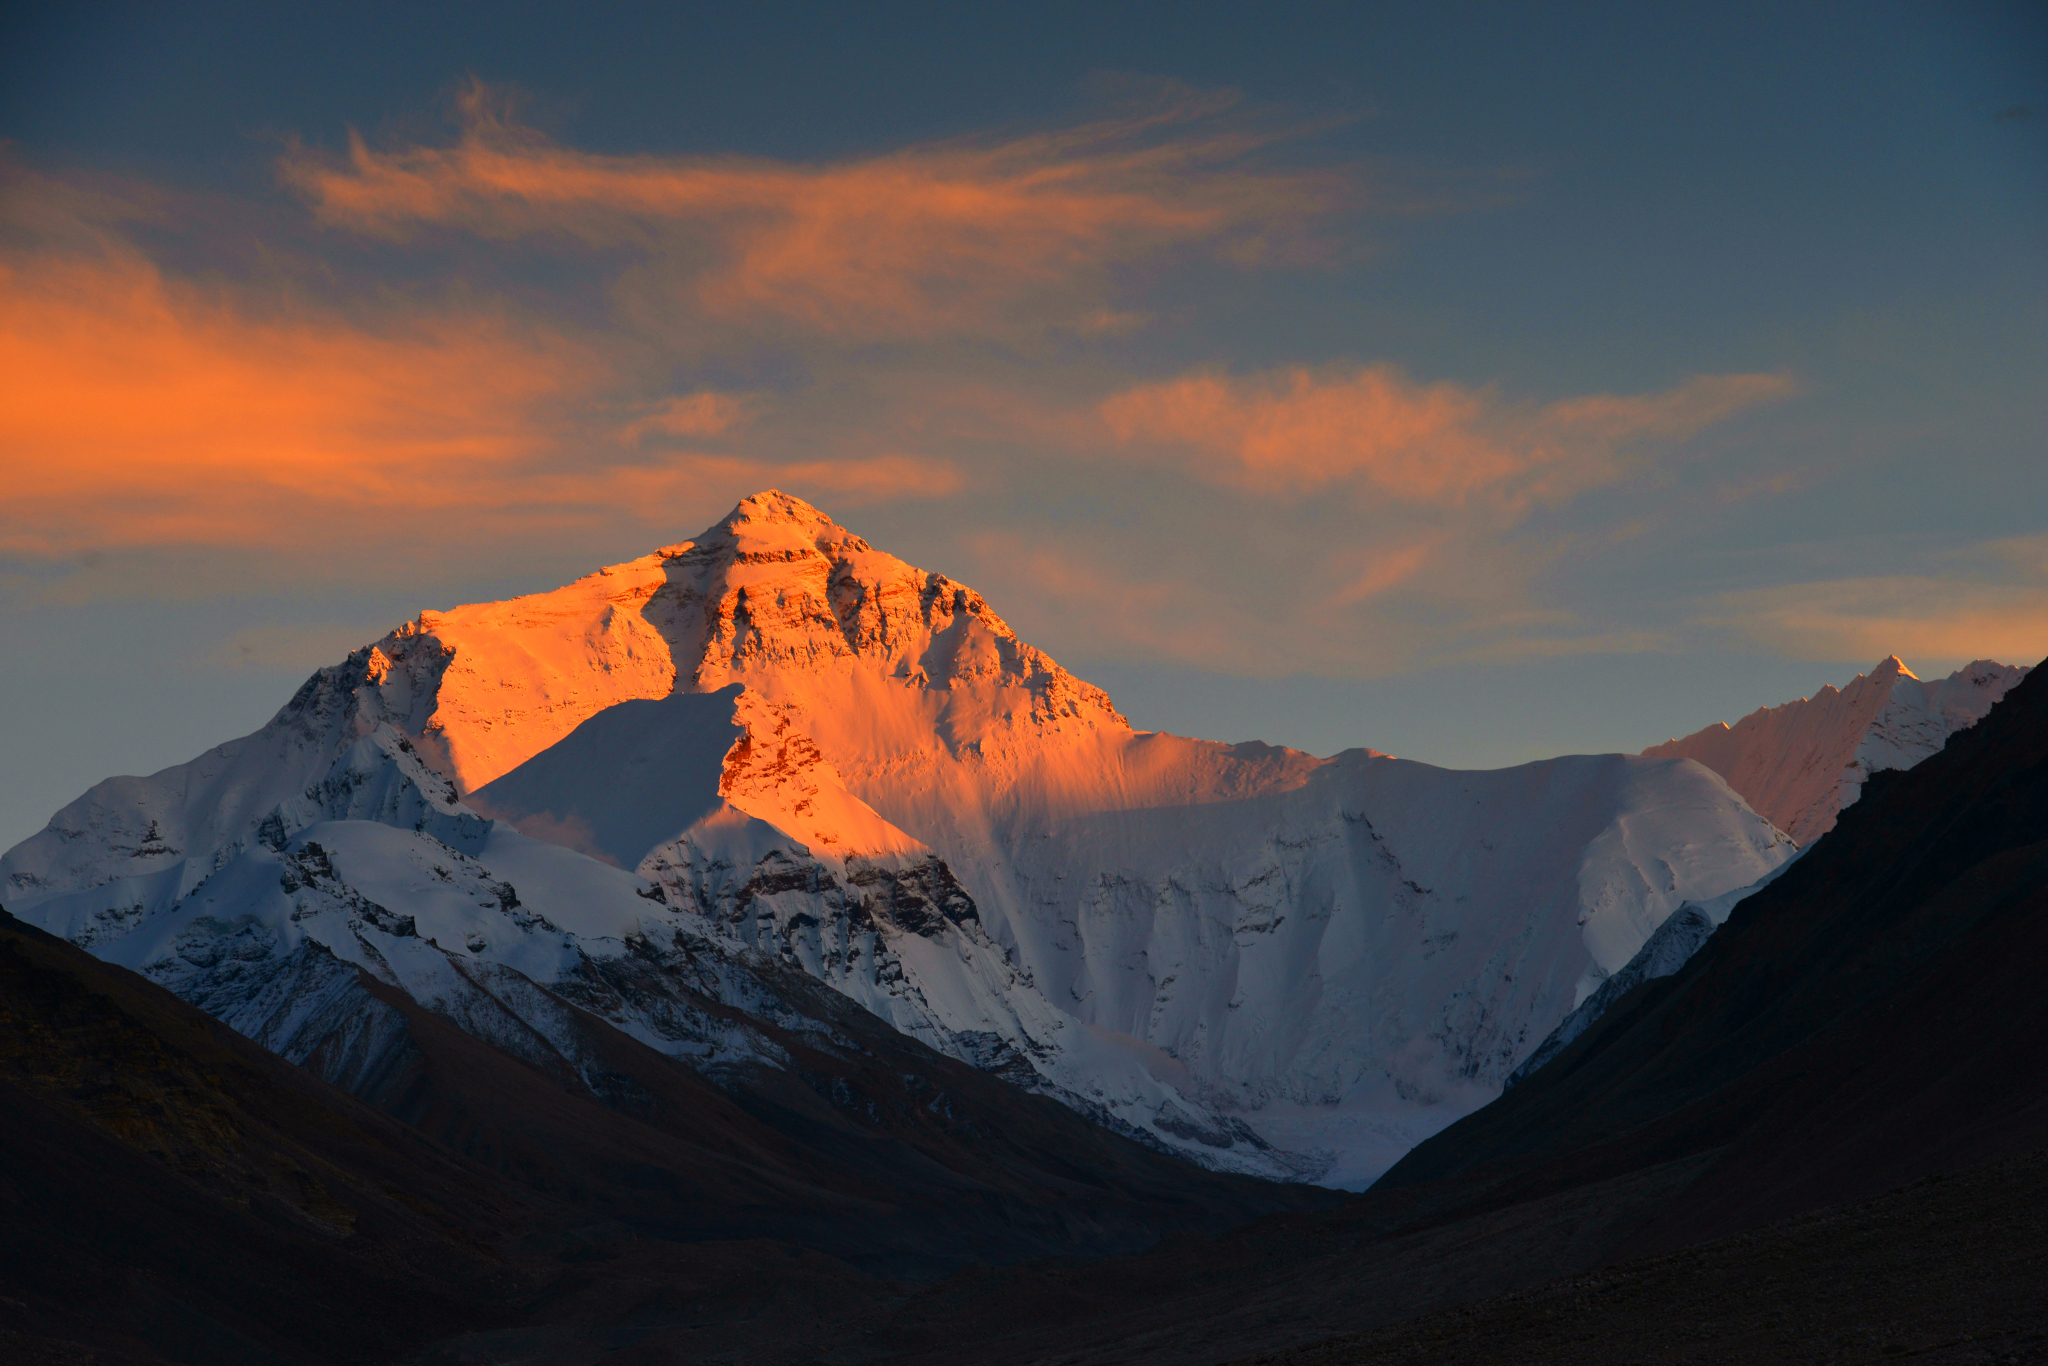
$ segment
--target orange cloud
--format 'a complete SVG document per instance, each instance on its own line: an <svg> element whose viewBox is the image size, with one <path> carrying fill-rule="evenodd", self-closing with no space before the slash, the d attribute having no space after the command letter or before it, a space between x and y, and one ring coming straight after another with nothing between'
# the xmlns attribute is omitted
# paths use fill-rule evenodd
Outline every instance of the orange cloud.
<svg viewBox="0 0 2048 1366"><path fill-rule="evenodd" d="M903 454L794 463L685 451L621 452L616 441L589 441L616 375L601 355L556 333L488 314L407 314L375 329L303 303L263 310L226 292L175 282L139 256L118 249L97 255L48 253L0 259L0 552L33 557L141 547L238 547L369 554L421 539L444 550L545 530L706 516L756 488L780 483L848 503L951 494L964 484L953 465ZM625 429L625 436L714 436L745 424L751 403L727 394L697 394L663 403Z"/></svg>
<svg viewBox="0 0 2048 1366"><path fill-rule="evenodd" d="M1207 244L1236 259L1334 206L1341 192L1332 177L1252 172L1234 164L1263 140L1240 131L1193 132L1220 102L1188 98L1151 115L996 143L955 142L840 163L801 165L759 159L596 155L561 147L516 120L503 96L476 84L461 101L462 131L454 146L375 151L352 133L345 159L294 149L281 164L285 179L307 195L324 221L362 232L400 237L431 223L495 237L549 235L586 246L633 246L655 257L702 310L722 318L773 316L832 333L931 336L986 324L1024 297L1098 279L1104 266L1181 245ZM1073 327L1097 326L1112 315L1096 301L1069 300Z"/></svg>
<svg viewBox="0 0 2048 1366"><path fill-rule="evenodd" d="M964 548L977 564L976 581L1008 604L1009 617L1033 638L1091 652L1128 653L1203 662L1210 666L1235 667L1251 652L1245 639L1233 633L1233 613L1212 602L1208 611L1189 611L1191 585L1168 577L1140 578L1117 569L1090 545L1070 540L1050 546L1043 537L1027 537L1012 532L990 531L968 535Z"/></svg>
<svg viewBox="0 0 2048 1366"><path fill-rule="evenodd" d="M603 366L576 346L489 316L420 317L381 333L290 310L256 317L217 293L173 283L135 255L44 255L0 261L0 462L8 485L0 509L0 548L41 555L86 546L182 543L243 544L290 539L294 522L331 506L382 512L471 501L465 489L542 450L547 405L601 381Z"/></svg>
<svg viewBox="0 0 2048 1366"><path fill-rule="evenodd" d="M1408 581L1429 564L1447 538L1438 535L1389 550L1358 548L1340 552L1333 559L1332 569L1342 582L1328 599L1333 605L1346 606L1377 598Z"/></svg>
<svg viewBox="0 0 2048 1366"><path fill-rule="evenodd" d="M1935 555L1922 571L1779 585L1720 595L1701 619L1792 658L1834 661L1895 654L1924 661L1990 658L2032 665L2048 653L2048 534L2002 540Z"/></svg>
<svg viewBox="0 0 2048 1366"><path fill-rule="evenodd" d="M1790 394L1794 386L1782 375L1703 376L1663 395L1583 397L1533 409L1503 402L1492 390L1413 382L1389 366L1370 366L1347 371L1290 370L1243 379L1206 373L1128 390L1105 401L1100 412L1114 438L1125 448L1181 463L1204 480L1267 495L1302 495L1354 480L1401 500L1459 506L1482 494L1520 508L1615 479L1626 467L1620 455L1631 442L1680 440L1740 411Z"/></svg>

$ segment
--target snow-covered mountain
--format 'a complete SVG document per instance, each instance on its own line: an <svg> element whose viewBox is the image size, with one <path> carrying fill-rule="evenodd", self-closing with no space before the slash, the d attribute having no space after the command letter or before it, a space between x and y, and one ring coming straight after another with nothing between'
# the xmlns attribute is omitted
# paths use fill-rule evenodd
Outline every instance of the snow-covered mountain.
<svg viewBox="0 0 2048 1366"><path fill-rule="evenodd" d="M1890 656L1840 690L1826 685L1814 697L1758 710L1730 726L1722 723L1642 751L1646 757L1692 758L1717 772L1760 813L1804 846L1832 828L1840 811L1854 802L1870 773L1909 768L1941 749L1951 733L1976 724L2030 669L1979 659L1941 680L1921 681L1895 656Z"/></svg>
<svg viewBox="0 0 2048 1366"><path fill-rule="evenodd" d="M1103 694L1020 640L973 590L877 551L808 504L772 491L748 499L702 536L534 597L428 613L315 675L264 729L152 777L108 779L0 861L0 885L15 913L149 975L269 1046L347 1084L377 1068L380 992L396 988L501 1048L574 1057L567 1012L587 1012L704 1071L775 1064L775 1049L748 1020L824 1030L763 966L797 966L930 1046L1057 1098L1113 1128L1222 1169L1356 1185L1498 1091L1513 1067L1677 908L1756 883L1794 848L1709 769L1684 759L1578 755L1494 772L1451 772L1361 749L1326 759L1258 744L1226 745L1134 730Z"/></svg>

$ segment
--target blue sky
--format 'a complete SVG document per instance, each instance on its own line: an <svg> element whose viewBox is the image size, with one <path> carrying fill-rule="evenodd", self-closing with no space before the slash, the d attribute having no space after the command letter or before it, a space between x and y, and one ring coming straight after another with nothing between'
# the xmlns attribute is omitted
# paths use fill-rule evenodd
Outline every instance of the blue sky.
<svg viewBox="0 0 2048 1366"><path fill-rule="evenodd" d="M535 590L689 535L769 483L808 497L885 549L978 586L1023 635L1105 687L1137 724L1330 751L1357 743L1460 767L1643 745L1846 679L1892 651L1924 674L2048 649L2048 19L2038 4L1848 6L1040 7L1005 14L941 7L360 7L318 18L251 6L79 6L8 21L0 52L0 242L12 390L0 390L0 706L0 842L12 843L99 776L162 766L260 724L306 672L423 608Z"/></svg>

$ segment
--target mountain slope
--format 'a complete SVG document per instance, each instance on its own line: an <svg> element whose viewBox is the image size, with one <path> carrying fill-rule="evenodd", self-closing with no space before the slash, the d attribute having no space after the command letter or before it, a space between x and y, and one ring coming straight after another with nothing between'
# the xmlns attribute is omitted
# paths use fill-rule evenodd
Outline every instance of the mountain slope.
<svg viewBox="0 0 2048 1366"><path fill-rule="evenodd" d="M1023 641L971 589L877 551L801 501L765 492L697 538L538 596L423 615L311 679L265 729L161 774L103 782L0 862L20 914L166 984L282 1052L355 1077L375 1067L381 1020L331 958L522 1056L573 1058L555 996L710 1075L779 1065L783 1050L748 1020L810 1018L758 965L801 969L933 1049L1053 1097L1123 1134L1225 1170L1363 1185L1412 1144L1493 1095L1520 1058L1680 906L1752 884L1790 855L1791 845L1704 768L1685 761L1576 756L1489 774L1447 772L1362 750L1327 759L1257 744L1230 746L1132 730L1102 694ZM608 984L611 963L659 960L664 988L634 996Z"/></svg>
<svg viewBox="0 0 2048 1366"><path fill-rule="evenodd" d="M1877 774L1860 801L1784 875L1737 906L1726 923L1676 974L1638 984L1575 1042L1504 1097L1419 1145L1367 1193L1333 1213L1272 1218L1211 1240L1189 1240L1085 1270L1048 1262L934 1288L874 1330L884 1360L996 1363L1065 1358L1124 1363L1221 1361L1393 1323L1641 1256L1658 1256L1951 1173L1970 1172L1982 1201L2031 1201L1999 1236L2037 1258L2043 1246L2038 1154L2048 1147L2048 998L2038 988L2048 931L2048 681L2036 669L1979 724L1912 770ZM1923 1226L1916 1216L1861 1253L1889 1267L1914 1265ZM1731 1303L1717 1319L1766 1311L1755 1304ZM1985 1163L2017 1164L1979 1180Z"/></svg>
<svg viewBox="0 0 2048 1366"><path fill-rule="evenodd" d="M487 1246L535 1227L543 1212L381 1113L344 1096L153 987L15 920L0 915L0 1187L8 1236L0 1239L0 1326L18 1338L71 1340L115 1359L215 1361L381 1361L433 1336L482 1323L510 1321L525 1280Z"/></svg>
<svg viewBox="0 0 2048 1366"><path fill-rule="evenodd" d="M1388 1177L1390 1186L1455 1177L1481 1164L1528 1163L1608 1144L1615 1162L1689 1142L1728 1144L1709 1173L1641 1239L1646 1251L1827 1200L1854 1198L1967 1161L2012 1155L2048 1138L2048 1074L2033 1043L2048 1026L2048 1006L2033 980L2048 934L2048 681L2031 674L1986 719L1911 771L1877 776L1832 833L1769 888L1743 904L1678 975L1644 985L1542 1071L1439 1144L1422 1146Z"/></svg>
<svg viewBox="0 0 2048 1366"><path fill-rule="evenodd" d="M1813 697L1758 711L1730 726L1720 723L1643 751L1646 756L1692 758L1717 772L1759 812L1803 845L1831 830L1839 812L1854 802L1870 774L1908 767L1939 751L1949 735L1978 722L2029 670L1980 659L1944 679L1922 682L1892 655L1841 690L1826 685Z"/></svg>
<svg viewBox="0 0 2048 1366"><path fill-rule="evenodd" d="M1835 1207L1661 1257L1638 1259L1358 1334L1247 1359L1242 1366L1631 1366L1644 1361L1691 1363L1834 1361L1857 1366L1900 1360L1948 1366L2037 1361L2048 1352L2048 1302L2040 1294L2043 1214L2048 1211L2048 1153L1928 1179L1871 1201Z"/></svg>
<svg viewBox="0 0 2048 1366"><path fill-rule="evenodd" d="M1191 1171L908 1039L796 969L704 934L690 915L667 912L629 874L482 822L473 854L420 832L365 819L313 823L280 847L241 851L180 900L97 947L109 960L133 966L251 1038L492 1168L653 1236L675 1240L779 1236L891 1274L926 1274L969 1257L1002 1260L1048 1251L1129 1251L1172 1229L1226 1222L1307 1197ZM89 940L100 923L91 896L44 900L43 913Z"/></svg>
<svg viewBox="0 0 2048 1366"><path fill-rule="evenodd" d="M121 1362L386 1362L438 1340L524 1335L541 1342L663 1331L730 1348L813 1350L852 1318L871 1317L907 1291L890 1277L1052 1251L1092 1254L1139 1249L1166 1233L1222 1228L1268 1210L1330 1204L1330 1193L1206 1173L1108 1133L1060 1107L922 1049L798 973L788 985L846 1031L835 1044L763 1026L789 1060L722 1089L591 1017L582 1021L581 1077L496 1047L372 978L367 989L384 1008L381 1059L353 1097L266 1051L150 982L7 916L0 916L0 1212L0 1357Z"/></svg>

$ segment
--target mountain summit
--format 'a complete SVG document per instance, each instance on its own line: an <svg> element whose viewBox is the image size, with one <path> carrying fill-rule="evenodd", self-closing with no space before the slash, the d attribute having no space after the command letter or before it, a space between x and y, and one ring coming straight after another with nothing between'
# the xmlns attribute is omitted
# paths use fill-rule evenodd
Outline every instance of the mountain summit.
<svg viewBox="0 0 2048 1366"><path fill-rule="evenodd" d="M947 694L991 687L1028 693L1022 724L1129 727L1101 690L1080 681L1017 636L974 590L878 551L803 500L772 490L750 496L701 536L585 577L550 593L421 614L371 647L367 668L381 714L420 731L434 760L465 793L481 787L562 738L589 716L617 703L775 680L785 693L840 687L854 675ZM968 720L941 706L941 723Z"/></svg>
<svg viewBox="0 0 2048 1366"><path fill-rule="evenodd" d="M1793 846L1711 772L1688 759L1571 756L1494 772L1450 772L1359 748L1327 759L1256 743L1229 745L1134 730L1103 694L1024 641L970 588L877 550L807 503L770 490L747 499L701 536L537 595L423 614L311 678L267 727L158 775L102 782L0 862L15 913L160 982L294 1060L319 1060L344 1087L364 1085L390 992L492 1041L545 1039L563 1058L589 1051L564 1002L715 1078L734 1067L782 1067L789 1051L764 1024L839 1029L760 976L765 964L802 972L929 1047L1058 1100L1115 1131L1217 1169L1356 1185L1495 1093L1520 1059L1682 905L1747 888L1786 860Z"/></svg>

